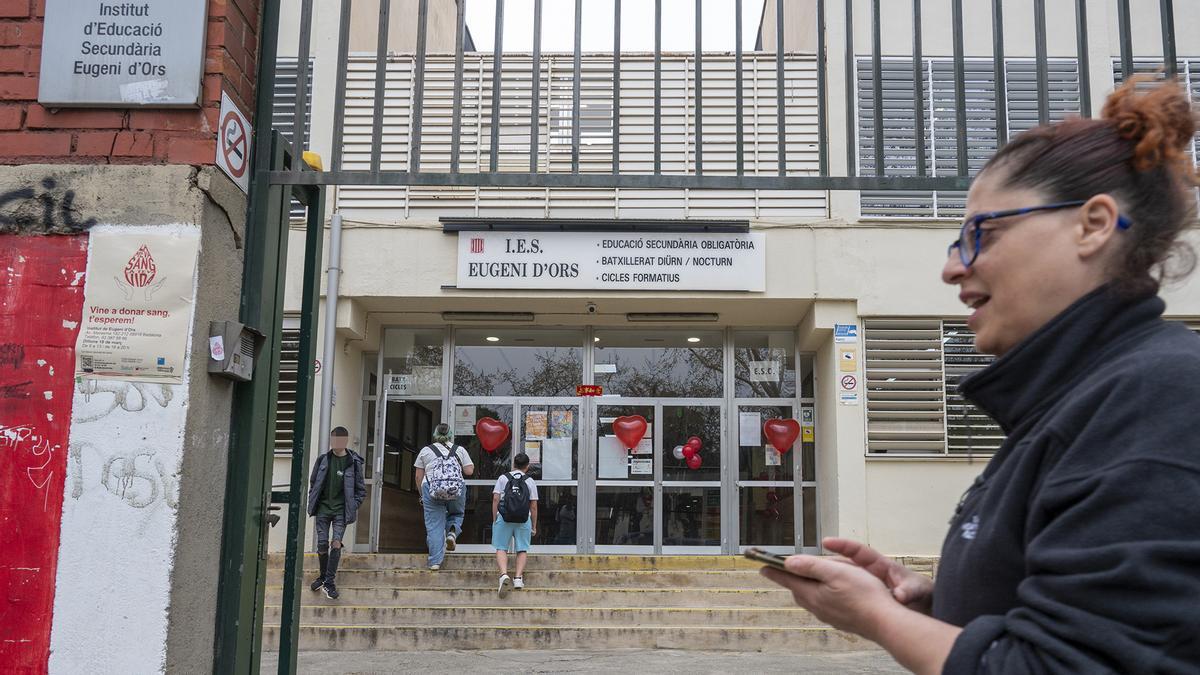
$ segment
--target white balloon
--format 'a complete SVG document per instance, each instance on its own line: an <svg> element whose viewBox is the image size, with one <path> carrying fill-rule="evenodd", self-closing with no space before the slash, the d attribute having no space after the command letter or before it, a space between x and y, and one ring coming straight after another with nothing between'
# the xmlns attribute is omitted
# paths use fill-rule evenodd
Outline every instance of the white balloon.
<svg viewBox="0 0 1200 675"><path fill-rule="evenodd" d="M684 459L683 450L683 445L679 445L674 447L673 452L674 457L678 460Z"/></svg>

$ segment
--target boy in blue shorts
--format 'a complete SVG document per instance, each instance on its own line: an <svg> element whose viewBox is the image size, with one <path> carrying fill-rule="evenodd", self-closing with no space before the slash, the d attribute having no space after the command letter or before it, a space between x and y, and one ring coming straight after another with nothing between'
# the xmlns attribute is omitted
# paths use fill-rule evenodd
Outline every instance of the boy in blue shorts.
<svg viewBox="0 0 1200 675"><path fill-rule="evenodd" d="M523 572L532 535L536 534L538 493L535 481L526 474L529 464L529 457L524 453L518 453L514 458L514 471L499 476L494 488L492 504L493 522L492 540L500 573L499 596L504 599L513 588L524 589ZM515 579L508 576L508 558L507 551L510 540L515 540L516 562Z"/></svg>

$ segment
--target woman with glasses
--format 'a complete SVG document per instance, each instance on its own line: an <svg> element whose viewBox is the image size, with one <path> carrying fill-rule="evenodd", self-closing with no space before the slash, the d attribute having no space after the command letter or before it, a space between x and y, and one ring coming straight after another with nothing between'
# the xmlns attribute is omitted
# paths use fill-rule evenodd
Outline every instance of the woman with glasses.
<svg viewBox="0 0 1200 675"><path fill-rule="evenodd" d="M802 555L788 558L785 571L763 570L821 620L879 643L903 665L918 673L1200 673L1200 338L1180 324L1162 321L1161 281L1190 273L1195 256L1178 238L1195 221L1197 192L1190 148L1197 125L1186 95L1177 85L1133 81L1109 96L1101 119L1075 119L1025 132L996 153L977 177L968 195L966 220L941 272L944 282L957 287L979 350L1000 358L961 384L960 391L1000 424L1008 438L954 510L934 583L857 542L832 537L822 544L844 560Z"/></svg>

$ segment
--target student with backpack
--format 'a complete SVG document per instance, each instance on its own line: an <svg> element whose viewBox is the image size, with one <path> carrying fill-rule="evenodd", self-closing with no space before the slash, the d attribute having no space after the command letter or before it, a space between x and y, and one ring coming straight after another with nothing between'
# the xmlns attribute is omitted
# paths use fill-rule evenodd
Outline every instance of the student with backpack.
<svg viewBox="0 0 1200 675"><path fill-rule="evenodd" d="M472 476L474 469L473 463L465 448L456 445L449 426L443 423L435 427L432 444L422 449L414 463L416 483L420 486L429 555L428 562L430 571L438 571L447 551L455 550L457 537L460 533L465 512L466 496L465 476Z"/></svg>
<svg viewBox="0 0 1200 675"><path fill-rule="evenodd" d="M500 573L499 586L499 596L504 599L512 590L524 588L523 573L532 535L536 534L538 495L535 481L526 474L530 460L526 453L518 453L514 458L514 471L499 476L493 491L492 509L493 519L492 543ZM515 540L516 561L515 578L509 577L507 551L510 540Z"/></svg>

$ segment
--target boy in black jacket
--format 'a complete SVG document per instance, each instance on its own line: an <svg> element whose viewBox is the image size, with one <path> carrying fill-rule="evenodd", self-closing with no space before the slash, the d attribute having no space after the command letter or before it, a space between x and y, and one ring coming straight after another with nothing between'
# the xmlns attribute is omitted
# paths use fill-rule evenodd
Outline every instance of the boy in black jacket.
<svg viewBox="0 0 1200 675"><path fill-rule="evenodd" d="M338 599L335 578L343 547L343 537L346 526L356 521L358 508L365 498L364 459L348 448L349 434L346 428L339 426L332 430L330 440L330 451L319 457L312 470L308 503L308 515L314 516L320 573L310 586L313 591L323 590L329 599Z"/></svg>

